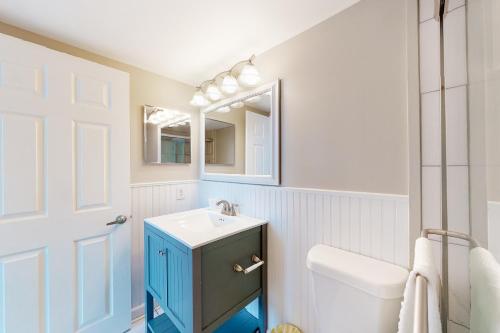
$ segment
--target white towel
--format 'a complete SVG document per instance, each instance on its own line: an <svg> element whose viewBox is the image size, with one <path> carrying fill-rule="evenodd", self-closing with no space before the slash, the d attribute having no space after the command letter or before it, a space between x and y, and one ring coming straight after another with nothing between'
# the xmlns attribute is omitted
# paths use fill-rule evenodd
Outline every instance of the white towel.
<svg viewBox="0 0 500 333"><path fill-rule="evenodd" d="M496 333L500 332L500 267L498 263L490 252L483 248L478 247L470 250L470 272L471 294L471 317L470 322L471 328L470 333Z"/></svg>
<svg viewBox="0 0 500 333"><path fill-rule="evenodd" d="M400 312L398 328L398 333L413 333L414 311L416 280L418 274L426 278L427 282L428 304L428 333L442 333L442 326L440 316L440 304L441 282L432 252L431 242L426 238L420 237L415 244L415 257L413 270L410 274L405 287L404 296Z"/></svg>

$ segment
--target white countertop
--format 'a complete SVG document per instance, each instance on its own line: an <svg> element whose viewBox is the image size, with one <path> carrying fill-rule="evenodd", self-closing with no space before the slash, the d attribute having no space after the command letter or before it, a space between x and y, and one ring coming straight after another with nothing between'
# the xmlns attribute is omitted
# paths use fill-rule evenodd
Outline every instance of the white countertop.
<svg viewBox="0 0 500 333"><path fill-rule="evenodd" d="M210 243L227 237L268 223L268 221L249 217L243 215L233 216L229 216L223 215L216 211L206 208L193 210L144 219L146 223L174 238L188 247L194 249Z"/></svg>

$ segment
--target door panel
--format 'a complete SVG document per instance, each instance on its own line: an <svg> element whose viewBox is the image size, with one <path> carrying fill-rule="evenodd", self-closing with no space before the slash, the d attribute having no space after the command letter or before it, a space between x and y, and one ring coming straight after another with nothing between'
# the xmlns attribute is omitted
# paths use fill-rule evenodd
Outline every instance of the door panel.
<svg viewBox="0 0 500 333"><path fill-rule="evenodd" d="M22 332L81 333L123 332L130 327L130 223L113 226L105 225L120 215L129 216L129 87L128 74L14 38L0 34L0 269L0 283L0 324L6 317L18 320L23 329L8 329L3 333Z"/></svg>
<svg viewBox="0 0 500 333"><path fill-rule="evenodd" d="M43 212L45 199L44 164L45 151L44 142L44 127L42 118L3 112L0 116L0 171L0 218L12 218L39 214Z"/></svg>
<svg viewBox="0 0 500 333"><path fill-rule="evenodd" d="M75 123L75 157L76 209L78 210L102 207L109 205L109 131L107 125L100 125L81 123Z"/></svg>
<svg viewBox="0 0 500 333"><path fill-rule="evenodd" d="M46 274L46 256L45 249L37 249L0 258L0 324L0 333L23 332L47 332L48 316ZM18 288L19 284L24 287Z"/></svg>
<svg viewBox="0 0 500 333"><path fill-rule="evenodd" d="M77 308L79 329L88 325L104 319L111 315L111 308L112 300L110 299L113 282L111 276L110 235L105 235L83 240L77 242L77 263L78 285L78 310Z"/></svg>
<svg viewBox="0 0 500 333"><path fill-rule="evenodd" d="M42 96L44 91L44 83L45 75L43 67L32 64L30 65L19 63L3 61L0 64L0 87L6 89L16 91L23 94Z"/></svg>
<svg viewBox="0 0 500 333"><path fill-rule="evenodd" d="M94 108L106 110L109 108L111 99L109 83L90 77L73 73L72 76L72 100L73 104L78 104Z"/></svg>

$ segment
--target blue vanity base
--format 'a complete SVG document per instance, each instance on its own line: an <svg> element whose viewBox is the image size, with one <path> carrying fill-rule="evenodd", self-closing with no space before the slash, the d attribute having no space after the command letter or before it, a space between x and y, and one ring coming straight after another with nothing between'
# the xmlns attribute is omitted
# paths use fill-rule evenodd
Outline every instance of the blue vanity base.
<svg viewBox="0 0 500 333"><path fill-rule="evenodd" d="M253 333L260 329L260 321L251 314L245 309L243 309L232 317L232 318L227 321L219 328L214 333L233 333L237 332L246 333Z"/></svg>
<svg viewBox="0 0 500 333"><path fill-rule="evenodd" d="M256 318L245 309L243 309L228 320L220 327L213 332L216 333L256 333L260 328L260 322L258 318ZM157 333L181 333L170 320L166 314L163 314L149 321L149 331Z"/></svg>
<svg viewBox="0 0 500 333"><path fill-rule="evenodd" d="M171 322L166 314L163 314L153 319L148 321L147 326L147 332L164 333L179 333L179 331L172 322Z"/></svg>

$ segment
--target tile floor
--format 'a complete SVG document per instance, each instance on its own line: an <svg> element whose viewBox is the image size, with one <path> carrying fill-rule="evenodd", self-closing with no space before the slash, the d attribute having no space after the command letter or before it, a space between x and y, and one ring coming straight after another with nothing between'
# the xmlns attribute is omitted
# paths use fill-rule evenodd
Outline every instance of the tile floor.
<svg viewBox="0 0 500 333"><path fill-rule="evenodd" d="M141 318L134 320L132 323L131 329L127 332L125 333L145 333L145 324L144 317L141 317ZM158 306L156 306L154 312L155 310L155 317L164 313L162 309Z"/></svg>
<svg viewBox="0 0 500 333"><path fill-rule="evenodd" d="M145 324L144 319L133 321L131 329L128 333L145 333Z"/></svg>

